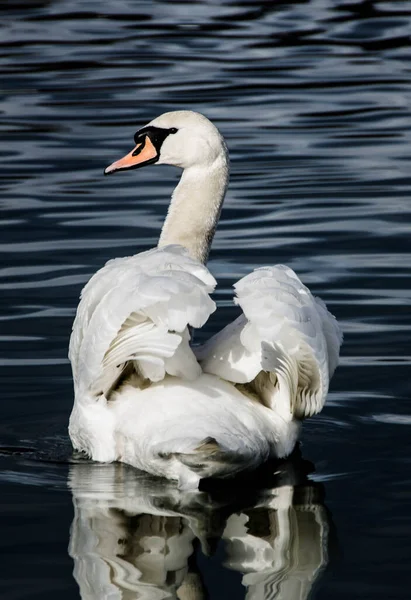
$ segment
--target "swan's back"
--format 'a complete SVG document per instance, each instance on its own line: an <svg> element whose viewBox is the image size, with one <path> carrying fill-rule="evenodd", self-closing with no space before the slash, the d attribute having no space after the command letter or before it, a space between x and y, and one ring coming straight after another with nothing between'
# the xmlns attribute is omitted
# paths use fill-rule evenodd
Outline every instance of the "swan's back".
<svg viewBox="0 0 411 600"><path fill-rule="evenodd" d="M229 477L240 471L253 469L270 457L280 457L288 455L292 450L298 437L299 425L295 422L287 422L271 410L261 405L256 398L246 396L229 383L211 375L204 374L192 382L168 376L161 382L152 385L144 390L136 388L131 381L123 386L113 397L111 410L115 416L118 431L117 440L119 459L145 470L148 463L152 473L179 480L180 487L197 487L200 479L207 477Z"/></svg>

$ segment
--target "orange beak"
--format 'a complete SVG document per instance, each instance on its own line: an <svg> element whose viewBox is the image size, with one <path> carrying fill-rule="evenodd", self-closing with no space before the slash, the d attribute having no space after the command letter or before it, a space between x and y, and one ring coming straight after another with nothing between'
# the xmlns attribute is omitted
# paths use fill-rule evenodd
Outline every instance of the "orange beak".
<svg viewBox="0 0 411 600"><path fill-rule="evenodd" d="M143 141L136 146L131 152L119 160L113 163L105 169L104 174L108 175L117 171L125 170L142 167L147 164L154 164L158 159L158 155L157 151L149 137L147 134Z"/></svg>

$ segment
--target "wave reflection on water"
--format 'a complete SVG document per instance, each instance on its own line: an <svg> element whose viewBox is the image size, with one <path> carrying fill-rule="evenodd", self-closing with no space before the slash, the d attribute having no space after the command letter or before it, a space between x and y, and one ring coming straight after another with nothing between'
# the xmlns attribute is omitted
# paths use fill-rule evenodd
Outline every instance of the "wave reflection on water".
<svg viewBox="0 0 411 600"><path fill-rule="evenodd" d="M154 480L123 465L104 465L76 464L70 468L69 484L73 494L74 512L69 551L74 561L74 574L83 599L120 598L124 595L131 598L186 598L193 600L205 598L216 583L210 580L210 573L203 563L214 563L220 570L218 582L219 596L232 596L240 582L247 589L247 597L263 600L286 600L297 597L304 600L308 597L314 582L328 561L329 516L322 502L322 485L306 481L294 487L297 482L291 465L285 467L275 488L253 493L249 492L236 499L232 491L214 498L205 492L198 494L180 492L173 484ZM242 575L242 580L227 573L227 569Z"/></svg>

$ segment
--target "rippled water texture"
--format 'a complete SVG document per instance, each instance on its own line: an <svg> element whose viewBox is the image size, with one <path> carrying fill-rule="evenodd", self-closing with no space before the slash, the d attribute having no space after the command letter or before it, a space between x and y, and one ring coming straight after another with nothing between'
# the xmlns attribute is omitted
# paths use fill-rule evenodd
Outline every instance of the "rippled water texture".
<svg viewBox="0 0 411 600"><path fill-rule="evenodd" d="M0 357L2 404L0 445L9 449L1 458L2 598L72 599L111 598L170 597L190 574L194 599L201 598L206 586L210 598L259 599L317 599L408 598L411 547L410 490L410 269L411 6L408 2L336 1L330 0L157 2L90 0L19 1L1 4L0 37L1 218L0 249ZM342 359L324 412L304 425L302 453L315 467L314 473L288 466L287 477L267 483L269 490L253 495L246 485L236 493L194 503L125 469L66 463L71 454L65 431L72 401L71 375L66 355L71 325L82 284L108 259L153 247L178 173L170 168L153 167L104 179L102 169L131 148L133 131L162 112L179 108L199 110L212 119L225 135L232 159L231 183L208 266L220 281L217 296L221 309L206 328L206 336L235 316L230 285L257 265L283 262L291 266L340 319L345 335Z"/></svg>

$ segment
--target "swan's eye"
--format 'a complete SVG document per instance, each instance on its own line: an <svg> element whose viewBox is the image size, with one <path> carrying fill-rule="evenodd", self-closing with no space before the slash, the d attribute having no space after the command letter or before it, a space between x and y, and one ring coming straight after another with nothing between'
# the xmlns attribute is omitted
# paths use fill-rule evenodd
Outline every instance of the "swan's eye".
<svg viewBox="0 0 411 600"><path fill-rule="evenodd" d="M177 131L177 128L173 127L174 128L170 128L169 131L170 134L174 134L177 133L178 129Z"/></svg>

